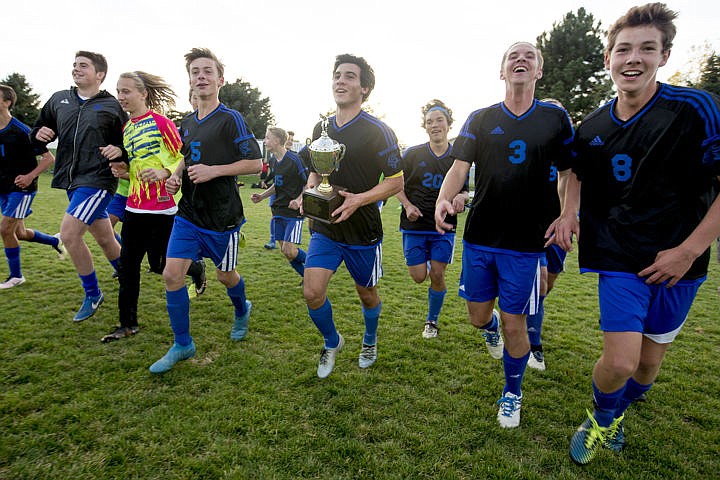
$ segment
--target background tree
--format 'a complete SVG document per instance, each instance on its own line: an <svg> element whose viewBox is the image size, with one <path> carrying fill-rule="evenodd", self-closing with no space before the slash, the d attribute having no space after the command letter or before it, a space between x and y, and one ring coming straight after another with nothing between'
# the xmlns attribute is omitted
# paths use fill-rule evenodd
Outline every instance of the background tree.
<svg viewBox="0 0 720 480"><path fill-rule="evenodd" d="M13 116L22 122L30 126L34 124L39 114L40 110L39 106L40 100L40 96L32 91L32 88L23 74L17 73L12 73L0 81L0 83L10 86L15 90L17 97L17 101L11 111Z"/></svg>
<svg viewBox="0 0 720 480"><path fill-rule="evenodd" d="M537 46L542 52L544 58L543 77L536 85L536 94L538 98L551 97L560 100L568 111L574 122L579 121L606 101L612 97L612 84L604 66L603 56L604 48L602 38L604 34L599 20L596 24L593 15L580 8L576 13L568 12L560 23L554 23L551 31L542 33L537 39Z"/></svg>
<svg viewBox="0 0 720 480"><path fill-rule="evenodd" d="M720 56L713 51L707 58L701 71L700 78L696 86L701 89L720 95Z"/></svg>
<svg viewBox="0 0 720 480"><path fill-rule="evenodd" d="M228 83L221 87L219 94L219 100L227 106L240 112L248 125L257 138L263 138L268 125L272 125L275 120L270 108L270 99L262 96L261 92L256 88L239 78L233 83Z"/></svg>

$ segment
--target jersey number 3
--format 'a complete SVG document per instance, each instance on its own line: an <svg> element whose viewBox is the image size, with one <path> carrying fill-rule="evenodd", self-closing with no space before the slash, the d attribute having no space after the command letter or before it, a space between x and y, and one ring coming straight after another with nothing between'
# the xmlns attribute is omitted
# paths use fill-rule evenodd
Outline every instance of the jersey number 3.
<svg viewBox="0 0 720 480"><path fill-rule="evenodd" d="M514 164L519 164L523 163L526 159L526 154L527 146L525 142L521 140L515 140L509 143L509 147L512 151L513 154L508 157L509 161Z"/></svg>

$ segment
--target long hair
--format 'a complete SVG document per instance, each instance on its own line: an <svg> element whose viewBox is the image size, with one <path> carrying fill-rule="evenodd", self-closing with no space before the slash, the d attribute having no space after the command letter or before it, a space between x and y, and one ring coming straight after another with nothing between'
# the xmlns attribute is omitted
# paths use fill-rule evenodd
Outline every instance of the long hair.
<svg viewBox="0 0 720 480"><path fill-rule="evenodd" d="M121 73L120 77L132 80L138 90L147 92L146 104L150 109L159 113L163 113L175 106L175 93L162 77L141 71Z"/></svg>

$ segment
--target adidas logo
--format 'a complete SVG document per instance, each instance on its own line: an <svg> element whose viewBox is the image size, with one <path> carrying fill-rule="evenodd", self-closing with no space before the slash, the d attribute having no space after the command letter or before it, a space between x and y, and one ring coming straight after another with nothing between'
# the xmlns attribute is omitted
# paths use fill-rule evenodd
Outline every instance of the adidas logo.
<svg viewBox="0 0 720 480"><path fill-rule="evenodd" d="M588 144L591 146L602 146L605 144L599 136L597 136Z"/></svg>
<svg viewBox="0 0 720 480"><path fill-rule="evenodd" d="M64 100L61 100L60 104L69 104L69 101L66 99L62 99Z"/></svg>
<svg viewBox="0 0 720 480"><path fill-rule="evenodd" d="M426 162L424 161L422 161L419 165L420 167L424 167L426 166Z"/></svg>
<svg viewBox="0 0 720 480"><path fill-rule="evenodd" d="M498 126L490 132L493 135L500 135L504 134L504 133L503 129L499 126Z"/></svg>

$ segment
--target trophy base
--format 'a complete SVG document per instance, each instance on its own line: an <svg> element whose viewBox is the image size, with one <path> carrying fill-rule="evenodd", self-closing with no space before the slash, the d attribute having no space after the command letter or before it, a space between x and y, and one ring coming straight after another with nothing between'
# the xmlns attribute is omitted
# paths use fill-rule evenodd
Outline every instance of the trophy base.
<svg viewBox="0 0 720 480"><path fill-rule="evenodd" d="M338 189L334 186L332 192L325 194L318 192L316 187L303 192L303 206L304 216L308 217L314 220L329 224L334 223L338 216L331 216L332 212L336 210L343 202L345 198L337 193Z"/></svg>

